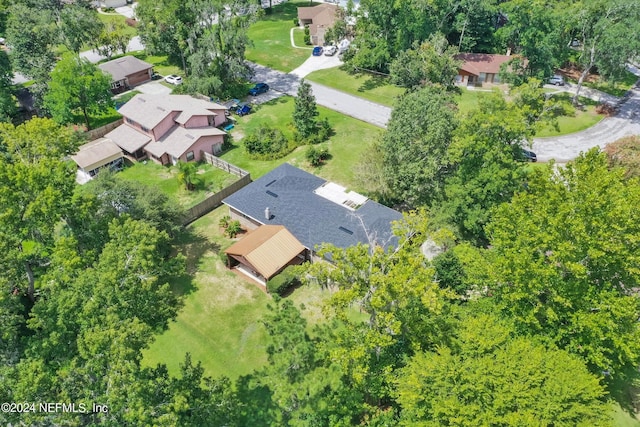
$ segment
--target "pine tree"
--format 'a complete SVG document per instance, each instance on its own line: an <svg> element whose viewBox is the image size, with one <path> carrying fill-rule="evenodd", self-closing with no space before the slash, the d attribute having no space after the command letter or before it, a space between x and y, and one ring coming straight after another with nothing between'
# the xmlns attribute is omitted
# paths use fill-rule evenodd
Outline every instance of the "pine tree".
<svg viewBox="0 0 640 427"><path fill-rule="evenodd" d="M294 125L297 131L303 139L310 137L317 130L317 124L316 117L318 114L315 98L310 84L302 80L298 89L293 116Z"/></svg>

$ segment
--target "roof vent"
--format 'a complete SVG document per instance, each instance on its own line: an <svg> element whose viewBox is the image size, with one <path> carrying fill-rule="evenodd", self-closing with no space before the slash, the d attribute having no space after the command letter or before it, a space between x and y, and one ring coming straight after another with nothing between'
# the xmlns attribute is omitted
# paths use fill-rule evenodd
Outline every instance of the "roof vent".
<svg viewBox="0 0 640 427"><path fill-rule="evenodd" d="M265 218L266 220L270 220L271 218L271 213L269 207L266 207L265 210Z"/></svg>
<svg viewBox="0 0 640 427"><path fill-rule="evenodd" d="M275 193L270 191L266 191L267 194L275 198L276 198L279 196Z"/></svg>
<svg viewBox="0 0 640 427"><path fill-rule="evenodd" d="M277 181L278 180L272 180L272 181L265 185L265 187L268 187Z"/></svg>
<svg viewBox="0 0 640 427"><path fill-rule="evenodd" d="M186 134L185 137L192 140L195 139L194 136L190 134Z"/></svg>
<svg viewBox="0 0 640 427"><path fill-rule="evenodd" d="M340 226L339 229L340 230L350 235L353 235L353 231L350 230L344 227Z"/></svg>

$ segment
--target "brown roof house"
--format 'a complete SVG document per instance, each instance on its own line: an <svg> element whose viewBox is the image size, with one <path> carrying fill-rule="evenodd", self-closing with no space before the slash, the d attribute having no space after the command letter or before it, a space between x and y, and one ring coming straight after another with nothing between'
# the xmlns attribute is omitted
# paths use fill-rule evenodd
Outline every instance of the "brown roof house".
<svg viewBox="0 0 640 427"><path fill-rule="evenodd" d="M100 169L109 167L112 168L120 168L123 164L123 152L115 143L105 138L100 138L81 146L76 154L71 156L78 166L77 181L81 184L86 183L98 173Z"/></svg>
<svg viewBox="0 0 640 427"><path fill-rule="evenodd" d="M224 251L226 252L230 268L234 267L239 271L255 280L265 287L267 281L275 276L288 266L302 263L305 259L306 248L282 225L262 225L249 233L239 241Z"/></svg>
<svg viewBox="0 0 640 427"><path fill-rule="evenodd" d="M480 53L460 53L454 57L462 62L456 78L457 83L462 85L477 86L481 86L484 84L499 84L501 80L499 76L501 65L513 59L515 56L507 55L490 54Z"/></svg>
<svg viewBox="0 0 640 427"><path fill-rule="evenodd" d="M324 36L327 29L332 28L335 22L338 8L338 5L323 3L316 6L310 7L298 7L298 19L300 27L308 25L312 44L322 46L325 42Z"/></svg>
<svg viewBox="0 0 640 427"><path fill-rule="evenodd" d="M200 160L202 151L216 154L221 151L225 132L216 128L226 121L227 108L219 104L185 95L158 95L138 94L118 110L124 117L124 123L104 136L124 150L125 154L135 159L140 159L148 156L153 160L164 165L175 164L179 160L184 162Z"/></svg>
<svg viewBox="0 0 640 427"><path fill-rule="evenodd" d="M113 93L120 93L140 84L151 80L153 71L152 65L133 56L126 56L97 65L104 72L112 76L112 80L111 89Z"/></svg>

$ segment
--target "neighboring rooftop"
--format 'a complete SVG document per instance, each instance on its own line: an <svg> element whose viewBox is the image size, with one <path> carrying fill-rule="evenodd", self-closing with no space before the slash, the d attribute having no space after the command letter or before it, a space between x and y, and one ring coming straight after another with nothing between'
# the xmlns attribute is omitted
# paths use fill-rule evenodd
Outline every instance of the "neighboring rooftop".
<svg viewBox="0 0 640 427"><path fill-rule="evenodd" d="M402 219L401 213L354 193L341 193L359 196L350 198L364 202L359 206L348 206L338 201L345 199L339 197L332 200L326 197L327 189L343 188L293 166L285 163L222 201L222 202L262 224L284 225L306 248L312 249L323 243L330 243L338 247L344 248L361 243L367 244L373 242L386 248L397 244L397 239L392 233L391 222ZM269 208L270 219L266 218L265 208Z"/></svg>
<svg viewBox="0 0 640 427"><path fill-rule="evenodd" d="M107 138L100 138L90 142L79 147L79 151L71 157L81 169L91 170L99 166L103 163L122 157L122 151L117 145Z"/></svg>
<svg viewBox="0 0 640 427"><path fill-rule="evenodd" d="M152 68L152 65L133 56L126 56L97 65L99 68L111 75L114 81L124 80L129 75Z"/></svg>
<svg viewBox="0 0 640 427"><path fill-rule="evenodd" d="M514 56L493 54L477 53L461 53L454 56L458 60L463 61L460 69L474 75L478 75L481 73L487 73L498 74L500 71L500 66L504 63L514 58Z"/></svg>
<svg viewBox="0 0 640 427"><path fill-rule="evenodd" d="M216 103L192 97L188 95L160 95L138 94L128 102L121 107L119 111L122 115L132 120L149 129L153 129L165 118L174 112L178 113L174 119L183 125L191 116L209 116L219 114L214 111L226 110L226 107Z"/></svg>

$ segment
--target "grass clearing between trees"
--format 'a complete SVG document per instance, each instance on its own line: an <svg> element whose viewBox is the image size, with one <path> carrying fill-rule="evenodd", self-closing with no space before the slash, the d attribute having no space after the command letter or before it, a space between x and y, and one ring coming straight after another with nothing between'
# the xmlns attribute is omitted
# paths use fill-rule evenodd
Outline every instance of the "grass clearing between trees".
<svg viewBox="0 0 640 427"><path fill-rule="evenodd" d="M282 158L275 160L254 160L250 159L243 147L241 138L255 131L262 126L269 126L280 130L288 137L293 138L294 131L291 118L294 108L293 97L284 96L261 105L250 114L243 117L237 117L236 127L231 131L234 141L234 147L221 155L223 159L250 172L253 179L258 178L279 165L286 162L329 180L358 191L363 191L357 187L354 177L353 167L358 161L361 155L381 134L382 130L369 124L322 107L318 107L321 119L326 117L336 133L326 142L315 145L319 148L328 148L331 158L322 166L315 168L311 167L305 158L305 152L309 145L297 147L293 152Z"/></svg>
<svg viewBox="0 0 640 427"><path fill-rule="evenodd" d="M298 49L291 46L290 31L295 26L294 21L297 17L297 6L310 6L308 1L290 1L274 6L271 14L266 14L249 28L248 35L254 45L246 49L246 60L284 72L289 72L301 65L311 54L310 49Z"/></svg>

